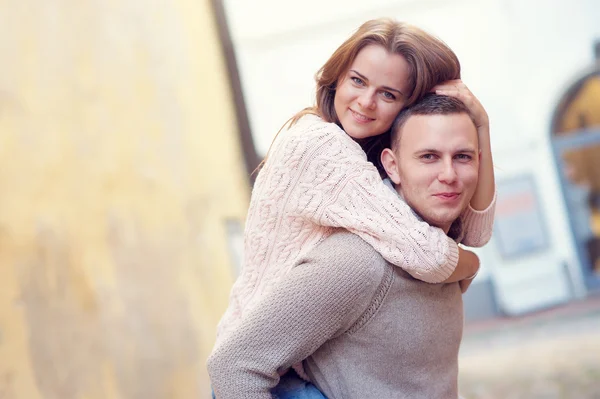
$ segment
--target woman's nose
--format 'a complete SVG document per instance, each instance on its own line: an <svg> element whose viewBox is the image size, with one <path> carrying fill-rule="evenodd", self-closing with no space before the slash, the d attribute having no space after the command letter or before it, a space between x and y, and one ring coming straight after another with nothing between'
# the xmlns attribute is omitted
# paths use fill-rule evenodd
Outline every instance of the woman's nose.
<svg viewBox="0 0 600 399"><path fill-rule="evenodd" d="M376 106L375 105L374 93L372 93L368 90L367 90L359 97L358 101L360 106L365 109L372 109Z"/></svg>

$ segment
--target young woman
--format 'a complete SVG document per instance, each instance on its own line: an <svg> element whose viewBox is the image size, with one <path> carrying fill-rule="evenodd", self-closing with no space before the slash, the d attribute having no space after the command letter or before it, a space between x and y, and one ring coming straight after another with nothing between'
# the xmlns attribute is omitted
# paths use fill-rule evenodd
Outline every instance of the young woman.
<svg viewBox="0 0 600 399"><path fill-rule="evenodd" d="M383 183L375 166L367 160L366 154L357 142L386 133L401 109L412 104L431 90L460 99L469 109L477 125L481 151L480 182L468 210L461 216L463 244L480 247L490 239L492 228L495 187L489 139L489 124L485 110L460 80L460 65L455 55L443 42L415 27L387 19L367 21L338 48L317 74L317 105L299 112L276 138L257 177L252 195L245 232L245 265L232 289L229 306L219 325L215 352L251 307L282 278L294 264L337 228L344 228L358 235L371 245L389 262L404 269L415 278L432 283L458 281L469 277L467 273L478 260L473 253L463 250L441 230L419 220L405 203ZM208 369L212 379L220 371ZM303 377L300 365L293 367ZM219 398L219 386L215 384L215 392Z"/></svg>

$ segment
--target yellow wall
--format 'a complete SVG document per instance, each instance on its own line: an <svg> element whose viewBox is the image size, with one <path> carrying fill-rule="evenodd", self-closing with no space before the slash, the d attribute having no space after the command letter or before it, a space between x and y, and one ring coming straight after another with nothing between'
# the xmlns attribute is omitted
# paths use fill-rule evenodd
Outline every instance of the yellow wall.
<svg viewBox="0 0 600 399"><path fill-rule="evenodd" d="M249 193L224 64L209 0L38 1L24 0L0 2L0 234L0 399L73 398L208 398L209 386L204 364L213 342L215 326L225 306L233 272L233 259L228 252L225 220L244 222Z"/></svg>

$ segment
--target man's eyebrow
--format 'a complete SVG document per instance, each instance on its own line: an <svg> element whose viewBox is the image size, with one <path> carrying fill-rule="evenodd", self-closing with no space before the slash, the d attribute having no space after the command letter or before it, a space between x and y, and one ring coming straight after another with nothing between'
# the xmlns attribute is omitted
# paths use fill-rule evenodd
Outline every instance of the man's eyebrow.
<svg viewBox="0 0 600 399"><path fill-rule="evenodd" d="M389 87L390 86L382 86L380 87L388 91L393 91L398 93L403 96L405 96L403 92L401 90ZM368 78L357 71L353 69L350 70L350 71L355 73L356 74L362 79L368 82L369 80Z"/></svg>
<svg viewBox="0 0 600 399"><path fill-rule="evenodd" d="M458 153L463 153L476 154L478 151L472 148L462 148L464 149L460 149L454 152Z"/></svg>
<svg viewBox="0 0 600 399"><path fill-rule="evenodd" d="M436 153L434 154L440 153L440 151L436 149L432 148L423 148L425 149L420 149L414 152L418 154L427 153ZM460 153L475 154L479 151L472 149L474 148L462 148L455 151L453 152L456 153Z"/></svg>
<svg viewBox="0 0 600 399"><path fill-rule="evenodd" d="M432 148L427 148L423 149L420 149L414 152L417 153L440 153L440 151Z"/></svg>

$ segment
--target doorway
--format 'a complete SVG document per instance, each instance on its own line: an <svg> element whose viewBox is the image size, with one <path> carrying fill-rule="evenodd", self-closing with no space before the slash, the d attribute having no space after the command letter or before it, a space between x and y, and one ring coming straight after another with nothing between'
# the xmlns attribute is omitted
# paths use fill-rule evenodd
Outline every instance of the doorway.
<svg viewBox="0 0 600 399"><path fill-rule="evenodd" d="M552 144L562 186L563 193L569 216L570 223L587 289L591 291L600 290L600 69L596 68L579 79L565 94L554 115L552 126Z"/></svg>

